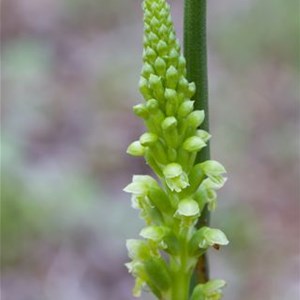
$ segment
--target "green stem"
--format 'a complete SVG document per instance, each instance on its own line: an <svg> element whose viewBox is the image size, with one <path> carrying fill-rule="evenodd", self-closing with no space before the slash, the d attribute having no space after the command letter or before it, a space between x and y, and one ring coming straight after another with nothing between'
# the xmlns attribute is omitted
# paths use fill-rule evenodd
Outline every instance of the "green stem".
<svg viewBox="0 0 300 300"><path fill-rule="evenodd" d="M191 273L188 267L188 261L189 257L188 252L188 246L189 230L187 229L182 231L180 235L181 252L180 257L173 261L174 273L174 278L172 296L172 300L188 300L189 296L189 292L191 277Z"/></svg>
<svg viewBox="0 0 300 300"><path fill-rule="evenodd" d="M209 132L208 100L207 52L206 41L206 0L185 0L184 13L184 53L187 63L187 79L196 83L196 93L194 97L195 103L195 109L200 109L205 111L205 120L201 127L201 128ZM207 257L204 255L199 259L195 276L194 285L198 282L205 282L209 280ZM202 162L210 158L210 154L209 143L208 146L203 149L197 154L196 163ZM197 227L208 225L209 219L209 214L207 208L202 214Z"/></svg>

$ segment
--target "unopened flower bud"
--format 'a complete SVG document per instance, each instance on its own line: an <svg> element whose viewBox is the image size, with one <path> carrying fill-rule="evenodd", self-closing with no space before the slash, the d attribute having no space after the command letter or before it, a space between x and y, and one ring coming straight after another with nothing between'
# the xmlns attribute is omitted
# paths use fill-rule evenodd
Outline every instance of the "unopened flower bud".
<svg viewBox="0 0 300 300"><path fill-rule="evenodd" d="M164 90L161 79L159 76L152 74L151 74L149 79L149 83L150 87L153 91L154 95L155 95L159 98L162 98L164 94Z"/></svg>
<svg viewBox="0 0 300 300"><path fill-rule="evenodd" d="M181 75L186 76L186 60L181 54L178 59L178 70L180 74Z"/></svg>
<svg viewBox="0 0 300 300"><path fill-rule="evenodd" d="M150 113L154 113L158 111L156 110L159 110L159 103L158 101L154 99L151 99L147 101L146 106Z"/></svg>
<svg viewBox="0 0 300 300"><path fill-rule="evenodd" d="M129 145L126 152L131 155L134 156L143 156L145 153L145 148L141 145L140 141L135 141Z"/></svg>
<svg viewBox="0 0 300 300"><path fill-rule="evenodd" d="M138 104L133 107L133 111L135 114L136 115L144 119L147 119L149 117L149 113L145 105L146 104Z"/></svg>
<svg viewBox="0 0 300 300"><path fill-rule="evenodd" d="M158 138L158 136L156 134L147 132L148 133L144 133L140 138L140 142L142 146L147 147L151 146L155 143L157 142Z"/></svg>
<svg viewBox="0 0 300 300"><path fill-rule="evenodd" d="M196 91L196 86L194 82L190 82L192 83L189 83L188 88L188 98L192 98L194 95Z"/></svg>
<svg viewBox="0 0 300 300"><path fill-rule="evenodd" d="M178 81L178 72L174 66L170 66L167 71L166 74L166 84L168 88L170 88L175 89L177 85Z"/></svg>
<svg viewBox="0 0 300 300"><path fill-rule="evenodd" d="M147 79L146 79L143 77L141 77L139 83L139 89L141 93L144 97L146 100L150 98L151 98L151 96L150 91L148 87L148 83Z"/></svg>
<svg viewBox="0 0 300 300"><path fill-rule="evenodd" d="M165 118L161 125L164 135L166 141L169 147L174 148L176 148L179 142L177 128L177 121L175 117L169 117Z"/></svg>
<svg viewBox="0 0 300 300"><path fill-rule="evenodd" d="M155 33L151 32L148 34L148 39L151 44L152 45L156 45L158 43L159 39L157 35Z"/></svg>
<svg viewBox="0 0 300 300"><path fill-rule="evenodd" d="M175 32L170 32L169 37L169 41L170 43L174 43L176 41L176 37L174 33Z"/></svg>
<svg viewBox="0 0 300 300"><path fill-rule="evenodd" d="M147 47L147 48L144 53L144 60L147 61L152 62L156 59L157 55L155 51L150 47Z"/></svg>
<svg viewBox="0 0 300 300"><path fill-rule="evenodd" d="M194 101L186 101L182 102L178 109L178 113L177 111L178 117L183 118L184 118L190 113L193 111L194 103Z"/></svg>
<svg viewBox="0 0 300 300"><path fill-rule="evenodd" d="M185 140L183 144L183 149L189 152L197 152L199 151L207 145L205 143L200 137L196 136L192 136Z"/></svg>
<svg viewBox="0 0 300 300"><path fill-rule="evenodd" d="M154 73L154 69L153 68L149 63L145 62L143 66L141 74L143 74L141 75L147 79L149 79L151 73L152 74Z"/></svg>
<svg viewBox="0 0 300 300"><path fill-rule="evenodd" d="M154 64L156 72L159 76L161 76L165 74L166 70L166 64L164 60L160 57L158 57L155 62Z"/></svg>
<svg viewBox="0 0 300 300"><path fill-rule="evenodd" d="M159 26L160 23L159 22L155 16L151 19L150 24L151 28L155 28Z"/></svg>
<svg viewBox="0 0 300 300"><path fill-rule="evenodd" d="M168 117L163 121L162 125L162 129L165 131L171 130L175 128L176 128L177 125L177 121L175 117Z"/></svg>
<svg viewBox="0 0 300 300"><path fill-rule="evenodd" d="M160 40L157 44L157 48L156 48L160 56L161 55L165 55L168 49L168 47L166 43L162 40Z"/></svg>
<svg viewBox="0 0 300 300"><path fill-rule="evenodd" d="M164 95L166 99L166 112L167 116L171 116L174 115L177 109L178 101L177 97L177 93L175 90L167 88Z"/></svg>
<svg viewBox="0 0 300 300"><path fill-rule="evenodd" d="M186 121L189 127L193 128L191 129L195 129L197 128L201 125L204 120L205 116L204 110L196 110L192 112L187 116Z"/></svg>
<svg viewBox="0 0 300 300"><path fill-rule="evenodd" d="M182 76L179 80L178 85L178 91L183 93L187 95L188 98L189 95L188 91L189 85L189 83L186 78Z"/></svg>
<svg viewBox="0 0 300 300"><path fill-rule="evenodd" d="M164 25L166 24L162 24L159 30L159 34L162 36L165 36L168 32L168 28Z"/></svg>

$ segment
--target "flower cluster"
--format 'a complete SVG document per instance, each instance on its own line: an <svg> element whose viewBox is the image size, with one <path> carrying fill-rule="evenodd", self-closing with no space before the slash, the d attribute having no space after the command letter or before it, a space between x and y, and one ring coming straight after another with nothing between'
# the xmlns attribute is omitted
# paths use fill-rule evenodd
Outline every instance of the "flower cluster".
<svg viewBox="0 0 300 300"><path fill-rule="evenodd" d="M222 176L226 171L220 163L210 160L195 165L196 154L204 148L211 137L209 133L199 128L205 118L204 111L194 109L194 103L192 99L196 89L195 84L186 80L186 63L177 40L170 14L170 7L165 0L143 0L144 16L144 41L143 64L139 86L140 91L145 101L133 107L134 113L143 119L147 130L140 138L129 145L127 153L134 156L143 156L156 175L159 181L148 175L135 175L132 182L124 190L132 194L132 207L140 210L140 216L146 221L146 226L140 233L142 240L127 240L127 247L131 261L125 265L137 280L132 294L140 296L142 288L146 286L160 299L184 300L188 299L199 300L220 299L221 294L220 288L224 286L224 281L214 280L196 287L190 299L189 296L189 283L198 258L211 246L227 245L228 241L223 232L208 227L196 228L196 224L206 205L211 212L216 206L216 191L224 185L226 179Z"/></svg>

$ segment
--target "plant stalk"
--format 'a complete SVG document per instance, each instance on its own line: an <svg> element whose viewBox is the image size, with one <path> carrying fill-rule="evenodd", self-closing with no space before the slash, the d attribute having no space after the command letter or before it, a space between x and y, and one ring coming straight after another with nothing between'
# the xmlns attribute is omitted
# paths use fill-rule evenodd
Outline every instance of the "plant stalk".
<svg viewBox="0 0 300 300"><path fill-rule="evenodd" d="M205 111L205 119L200 128L209 132L208 96L207 56L206 35L206 0L184 0L184 53L187 63L187 78L189 82L195 82L196 86L196 93L194 97L195 103L195 109ZM198 283L206 283L209 279L208 263L206 255L202 255L199 259L193 280L192 285L196 285ZM210 159L210 150L209 144L197 154L196 163L202 162ZM197 225L197 227L207 226L209 222L209 213L206 208L202 213L201 217Z"/></svg>

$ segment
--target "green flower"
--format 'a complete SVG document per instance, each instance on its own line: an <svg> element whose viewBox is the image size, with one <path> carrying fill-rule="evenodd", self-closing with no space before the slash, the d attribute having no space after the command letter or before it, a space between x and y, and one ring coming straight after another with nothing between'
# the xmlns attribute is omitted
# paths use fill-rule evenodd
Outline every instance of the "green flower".
<svg viewBox="0 0 300 300"><path fill-rule="evenodd" d="M224 167L218 162L213 160L208 160L202 163L201 164L202 170L216 187L220 186L220 187L224 185L225 181L225 180L222 175L224 173L226 173L226 171Z"/></svg>
<svg viewBox="0 0 300 300"><path fill-rule="evenodd" d="M157 183L151 176L147 175L134 175L133 178L132 182L123 189L125 192L132 193L132 207L138 209L136 208L141 208L140 201L143 201L149 193L151 189L159 188L159 186Z"/></svg>
<svg viewBox="0 0 300 300"><path fill-rule="evenodd" d="M157 182L151 176L147 175L134 175L133 178L132 183L128 184L123 190L126 192L131 193L138 196L146 196L150 188L158 186Z"/></svg>
<svg viewBox="0 0 300 300"><path fill-rule="evenodd" d="M203 248L204 249L214 245L227 245L229 242L226 236L221 230L207 227L202 227L199 231L199 235L200 239L199 244L199 248Z"/></svg>
<svg viewBox="0 0 300 300"><path fill-rule="evenodd" d="M192 295L191 300L217 300L221 299L222 295L222 288L226 286L226 282L222 280L212 280L204 284L198 284L195 288Z"/></svg>
<svg viewBox="0 0 300 300"><path fill-rule="evenodd" d="M180 164L176 163L172 163L168 165L163 169L163 172L165 179L167 185L171 191L179 192L189 186L188 177L186 173L183 170Z"/></svg>

